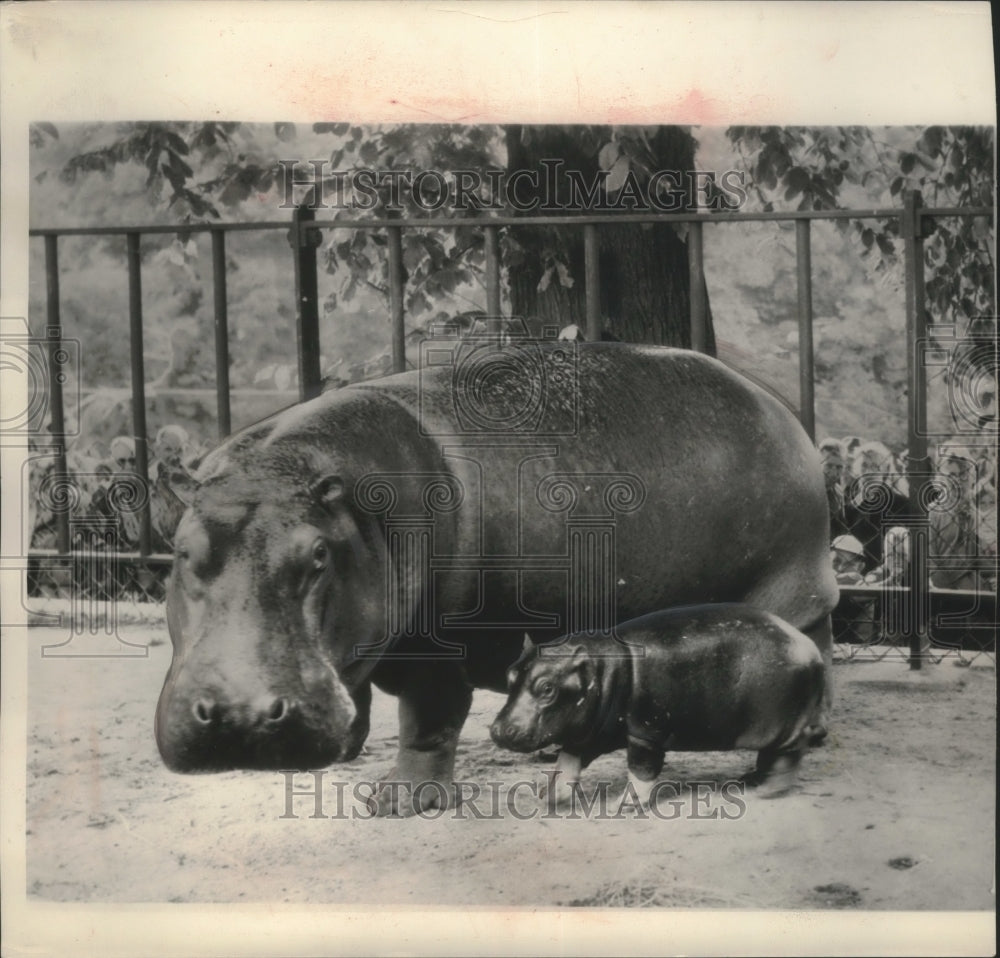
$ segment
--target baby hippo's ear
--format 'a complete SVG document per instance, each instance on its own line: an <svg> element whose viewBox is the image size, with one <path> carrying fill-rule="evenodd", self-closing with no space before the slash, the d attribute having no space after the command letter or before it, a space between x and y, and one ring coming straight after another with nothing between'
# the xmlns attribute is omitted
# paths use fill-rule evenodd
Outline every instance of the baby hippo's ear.
<svg viewBox="0 0 1000 958"><path fill-rule="evenodd" d="M577 645L572 650L571 654L570 667L575 674L579 675L582 688L587 690L593 683L596 676L596 670L594 660L586 648L581 645Z"/></svg>
<svg viewBox="0 0 1000 958"><path fill-rule="evenodd" d="M535 646L530 636L527 632L524 635L524 640L522 650L522 655L528 655L534 650Z"/></svg>

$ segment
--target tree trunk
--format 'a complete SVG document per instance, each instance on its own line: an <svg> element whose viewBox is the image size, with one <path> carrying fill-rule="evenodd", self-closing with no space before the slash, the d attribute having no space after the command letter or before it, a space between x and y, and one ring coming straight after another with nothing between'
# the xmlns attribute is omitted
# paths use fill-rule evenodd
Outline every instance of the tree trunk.
<svg viewBox="0 0 1000 958"><path fill-rule="evenodd" d="M599 227L600 311L605 332L622 341L690 347L690 286L686 244L670 224L620 224ZM506 257L513 315L524 318L532 328L542 325L585 327L584 247L582 229L569 227L508 230ZM509 176L520 170L536 171L541 184L546 175L541 160L561 160L560 179L570 170L579 171L586 183L593 183L599 171L598 156L600 145L610 139L609 128L525 127L506 126ZM685 179L694 168L695 141L684 127L660 127L650 140L659 170L677 170ZM554 260L565 264L567 279L561 281L559 272L553 269L543 290L538 285ZM559 214L586 211L567 207L567 193L558 194ZM710 312L708 319L708 348L714 354L714 337ZM557 211L536 209L524 215L549 215ZM519 188L518 198L529 199L534 191ZM544 190L540 187L535 195L544 202Z"/></svg>

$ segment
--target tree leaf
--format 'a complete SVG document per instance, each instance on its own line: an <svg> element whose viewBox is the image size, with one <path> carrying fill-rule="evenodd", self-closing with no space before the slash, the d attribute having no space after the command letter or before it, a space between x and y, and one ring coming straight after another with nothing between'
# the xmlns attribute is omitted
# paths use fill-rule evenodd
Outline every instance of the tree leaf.
<svg viewBox="0 0 1000 958"><path fill-rule="evenodd" d="M790 200L808 188L810 181L809 175L806 170L800 167L793 167L786 175L785 180L787 187L784 197L786 201Z"/></svg>
<svg viewBox="0 0 1000 958"><path fill-rule="evenodd" d="M889 256L893 254L895 250L894 245L890 237L887 236L883 233L879 233L876 238L878 246L881 251L884 255Z"/></svg>
<svg viewBox="0 0 1000 958"><path fill-rule="evenodd" d="M627 156L619 156L612 167L605 184L608 194L612 195L618 192L624 185L627 179L630 169L630 164Z"/></svg>
<svg viewBox="0 0 1000 958"><path fill-rule="evenodd" d="M620 149L618 141L612 140L604 145L601 149L598 155L598 164L601 170L610 170L619 158L620 154Z"/></svg>

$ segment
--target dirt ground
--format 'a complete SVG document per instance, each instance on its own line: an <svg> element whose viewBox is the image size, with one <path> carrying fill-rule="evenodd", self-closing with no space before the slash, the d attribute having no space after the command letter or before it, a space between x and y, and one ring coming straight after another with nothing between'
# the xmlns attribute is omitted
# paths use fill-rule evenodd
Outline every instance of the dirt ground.
<svg viewBox="0 0 1000 958"><path fill-rule="evenodd" d="M394 700L377 695L368 747L358 760L322 774L319 819L314 795L286 795L286 777L279 773L243 772L197 776L173 775L160 762L153 738L153 710L171 654L161 626L122 627L122 638L148 647L148 656L128 658L43 658L41 647L65 639L62 631L30 629L27 770L27 890L34 900L90 902L299 902L548 907L593 905L791 909L992 909L995 805L995 670L984 656L968 669L947 661L914 674L901 660L836 665L836 720L827 744L804 757L799 791L770 801L721 789L751 767L751 752L670 755L662 778L688 785L660 819L617 807L625 781L624 752L604 757L584 773L584 791L611 782L606 816L550 817L529 798L529 786L520 786L510 813L506 801L515 781L543 783L549 764L495 748L486 730L503 699L478 691L460 746L457 776L484 789L474 804L432 819L369 819L363 803L351 800L355 784L373 780L392 766L396 728ZM314 789L313 775L294 777L296 789Z"/></svg>

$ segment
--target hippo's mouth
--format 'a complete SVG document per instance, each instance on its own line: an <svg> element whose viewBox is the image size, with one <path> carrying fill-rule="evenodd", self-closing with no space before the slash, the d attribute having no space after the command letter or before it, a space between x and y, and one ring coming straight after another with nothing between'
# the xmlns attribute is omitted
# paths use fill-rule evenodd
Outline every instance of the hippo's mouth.
<svg viewBox="0 0 1000 958"><path fill-rule="evenodd" d="M166 765L173 771L183 773L214 772L237 769L268 770L324 768L334 762L352 760L360 751L362 743L339 740L301 721L289 720L278 731L258 728L219 727L196 730L180 738L159 737L160 750Z"/></svg>

